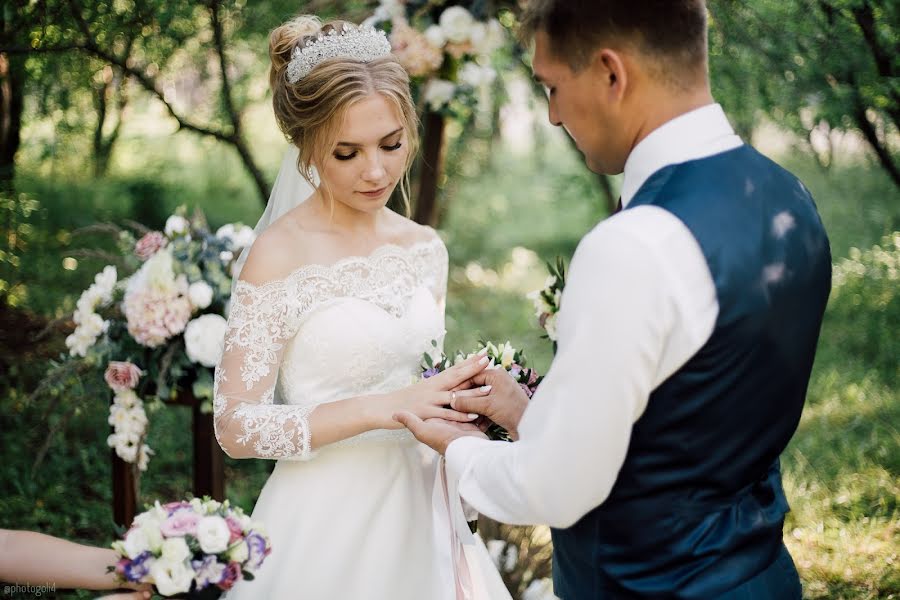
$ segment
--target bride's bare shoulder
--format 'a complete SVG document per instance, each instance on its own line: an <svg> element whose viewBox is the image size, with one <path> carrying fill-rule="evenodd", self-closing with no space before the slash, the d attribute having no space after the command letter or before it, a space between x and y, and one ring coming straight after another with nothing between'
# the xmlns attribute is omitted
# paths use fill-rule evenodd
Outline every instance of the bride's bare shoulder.
<svg viewBox="0 0 900 600"><path fill-rule="evenodd" d="M441 239L436 230L429 226L420 224L410 219L398 214L394 213L394 225L396 228L396 237L401 245L407 246L439 239Z"/></svg>
<svg viewBox="0 0 900 600"><path fill-rule="evenodd" d="M246 262L241 272L240 279L255 285L259 285L283 279L302 266L316 262L316 248L320 246L319 234L313 231L303 231L294 223L281 219L263 231L255 241L250 249Z"/></svg>

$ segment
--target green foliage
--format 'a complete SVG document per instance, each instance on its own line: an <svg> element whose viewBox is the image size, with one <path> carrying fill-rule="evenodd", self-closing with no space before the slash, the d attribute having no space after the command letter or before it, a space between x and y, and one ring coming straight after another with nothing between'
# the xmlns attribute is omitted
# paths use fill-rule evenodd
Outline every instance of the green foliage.
<svg viewBox="0 0 900 600"><path fill-rule="evenodd" d="M715 94L746 136L761 117L767 117L807 139L816 131L827 140L832 130L858 130L877 154L884 168L891 171L896 185L900 187L900 174L895 156L898 150L896 142L900 115L900 4L891 0L756 0L749 2L734 0L712 0L710 4L712 19L710 42L710 62ZM829 165L833 158L827 149L817 154L823 164Z"/></svg>

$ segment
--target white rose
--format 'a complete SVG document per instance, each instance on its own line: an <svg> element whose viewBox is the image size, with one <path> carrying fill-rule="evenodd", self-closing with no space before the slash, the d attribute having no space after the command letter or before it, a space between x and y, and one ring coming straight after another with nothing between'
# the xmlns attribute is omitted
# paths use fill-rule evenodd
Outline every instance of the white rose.
<svg viewBox="0 0 900 600"><path fill-rule="evenodd" d="M229 251L222 251L219 255L220 261L224 263L229 263L233 260L234 256L233 252Z"/></svg>
<svg viewBox="0 0 900 600"><path fill-rule="evenodd" d="M192 362L201 364L207 367L215 367L221 358L224 347L224 339L227 328L227 322L222 316L215 314L205 314L189 322L184 332L185 346L188 357Z"/></svg>
<svg viewBox="0 0 900 600"><path fill-rule="evenodd" d="M471 28L475 22L474 18L468 10L460 6L451 6L444 11L441 15L439 21L440 26L447 40L454 43L465 43L469 38Z"/></svg>
<svg viewBox="0 0 900 600"><path fill-rule="evenodd" d="M440 49L444 47L447 41L447 39L442 28L438 25L432 25L425 30L424 35L429 44L434 47Z"/></svg>
<svg viewBox="0 0 900 600"><path fill-rule="evenodd" d="M211 303L214 296L214 291L211 286L204 281L198 281L189 285L188 293L189 299L192 305L197 309L206 309Z"/></svg>
<svg viewBox="0 0 900 600"><path fill-rule="evenodd" d="M148 522L141 525L141 529L145 534L148 542L149 550L154 553L158 553L161 549L165 553L164 540L161 532L159 523ZM183 541L183 538L175 538L175 539ZM189 551L185 558L190 555Z"/></svg>
<svg viewBox="0 0 900 600"><path fill-rule="evenodd" d="M184 217L177 215L172 215L167 220L164 229L166 235L171 238L177 235L181 235L187 233L189 229L189 222Z"/></svg>
<svg viewBox="0 0 900 600"><path fill-rule="evenodd" d="M156 560L150 568L150 574L157 589L162 596L169 596L187 592L190 588L194 575L193 569L185 562L173 562L162 560Z"/></svg>
<svg viewBox="0 0 900 600"><path fill-rule="evenodd" d="M161 556L162 560L174 563L179 563L184 561L191 556L191 552L186 542L183 537L173 537L162 542L161 547Z"/></svg>
<svg viewBox="0 0 900 600"><path fill-rule="evenodd" d="M124 542L124 547L127 555L131 560L135 559L144 552L149 550L150 548L146 533L142 528L136 528L130 530L126 535Z"/></svg>
<svg viewBox="0 0 900 600"><path fill-rule="evenodd" d="M440 79L433 79L428 82L424 92L425 101L432 110L438 110L449 103L454 96L456 87L452 82Z"/></svg>
<svg viewBox="0 0 900 600"><path fill-rule="evenodd" d="M244 563L249 557L249 549L247 544L245 541L241 541L229 550L228 555L229 561L234 561L240 563Z"/></svg>
<svg viewBox="0 0 900 600"><path fill-rule="evenodd" d="M230 531L227 524L224 519L218 516L207 516L200 519L197 525L197 538L203 552L209 554L216 554L222 552L227 548L230 537Z"/></svg>

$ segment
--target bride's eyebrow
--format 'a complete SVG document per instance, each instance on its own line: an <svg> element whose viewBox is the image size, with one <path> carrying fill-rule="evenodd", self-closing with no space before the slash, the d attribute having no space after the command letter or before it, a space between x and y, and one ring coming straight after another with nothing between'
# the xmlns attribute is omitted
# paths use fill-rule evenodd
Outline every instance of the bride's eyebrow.
<svg viewBox="0 0 900 600"><path fill-rule="evenodd" d="M350 142L345 142L341 141L335 145L340 146L354 148L360 148L364 146L361 144ZM393 131L382 137L380 141L383 142L392 137L403 131L403 127L401 127Z"/></svg>

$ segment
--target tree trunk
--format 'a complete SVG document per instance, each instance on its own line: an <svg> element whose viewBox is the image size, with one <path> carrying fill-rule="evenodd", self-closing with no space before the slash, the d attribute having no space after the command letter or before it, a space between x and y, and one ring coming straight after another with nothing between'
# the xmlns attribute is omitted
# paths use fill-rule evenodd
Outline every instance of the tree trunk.
<svg viewBox="0 0 900 600"><path fill-rule="evenodd" d="M21 141L20 135L23 106L23 90L25 79L24 56L16 55L0 54L0 192L7 193L12 193L15 173L15 156Z"/></svg>
<svg viewBox="0 0 900 600"><path fill-rule="evenodd" d="M854 120L868 142L875 152L882 166L888 173L897 187L900 188L900 169L894 162L889 150L879 139L874 126L868 119L866 115L866 109L859 98L856 99L857 104L854 113Z"/></svg>
<svg viewBox="0 0 900 600"><path fill-rule="evenodd" d="M425 114L423 144L418 195L415 208L414 219L417 223L432 226L436 225L438 211L436 209L437 186L442 167L445 121L441 114L429 111Z"/></svg>

